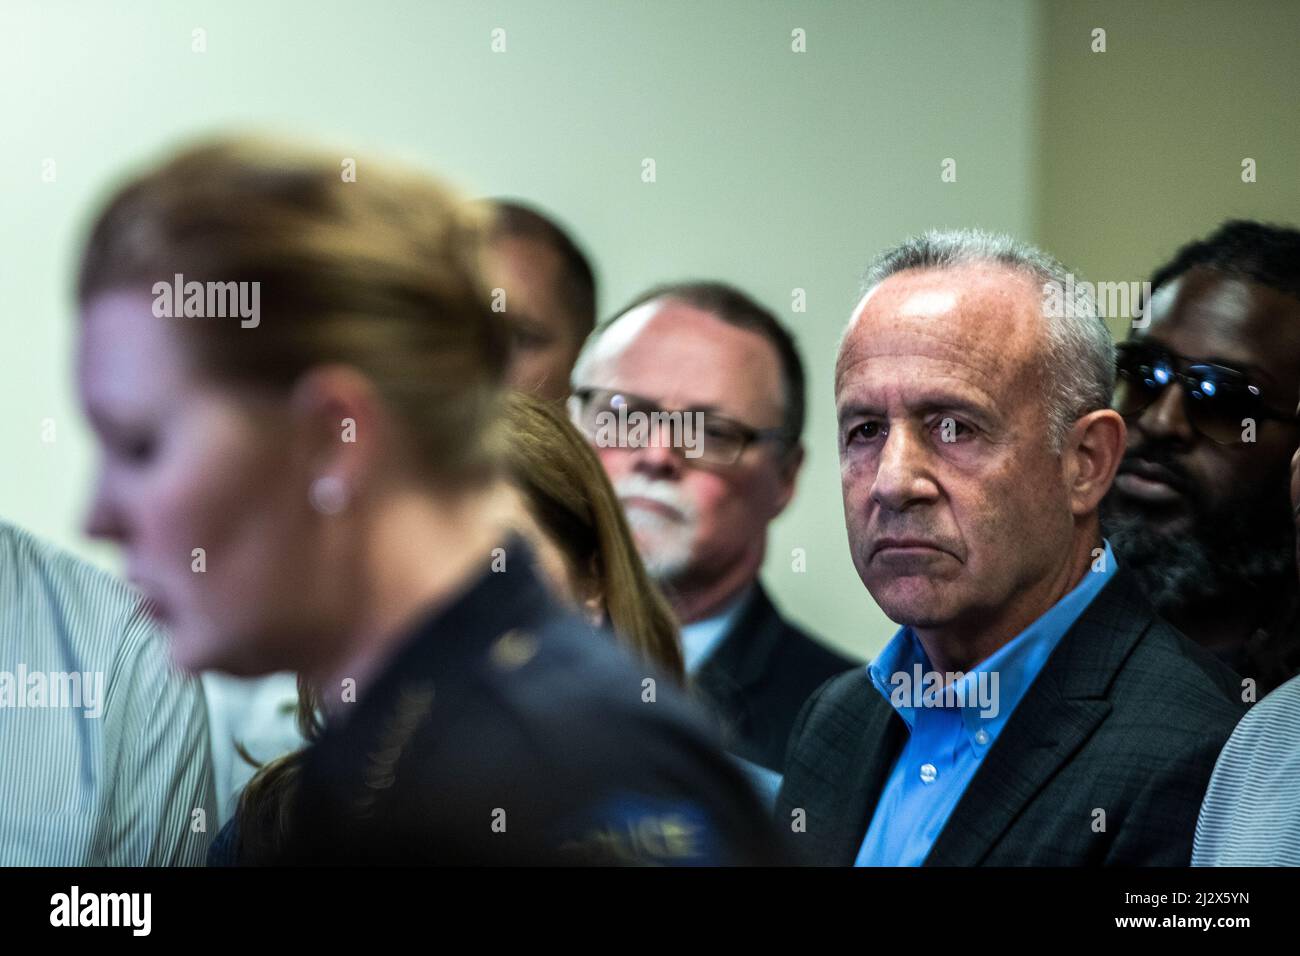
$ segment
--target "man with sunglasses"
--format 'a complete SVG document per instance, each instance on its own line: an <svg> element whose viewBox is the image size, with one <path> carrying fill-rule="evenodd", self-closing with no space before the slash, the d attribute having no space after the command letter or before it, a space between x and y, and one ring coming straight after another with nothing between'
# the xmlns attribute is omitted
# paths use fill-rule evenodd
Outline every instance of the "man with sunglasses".
<svg viewBox="0 0 1300 956"><path fill-rule="evenodd" d="M683 626L683 650L688 673L712 706L735 753L771 771L782 772L789 731L799 707L821 682L854 665L784 620L758 581L765 552L767 526L791 501L803 457L804 373L792 340L771 313L735 289L719 283L702 282L662 286L649 291L597 329L584 347L574 371L571 410L576 424L589 436L618 494L648 571L664 590ZM659 422L655 428L615 432L609 424Z"/></svg>
<svg viewBox="0 0 1300 956"><path fill-rule="evenodd" d="M1126 449L1114 486L1102 505L1103 524L1119 559L1136 573L1143 588L1162 615L1255 684L1242 689L1247 701L1258 698L1300 670L1293 529L1288 498L1288 463L1300 437L1294 402L1300 385L1300 231L1237 220L1225 224L1209 238L1188 245L1154 275L1143 323L1118 349L1114 405L1129 425Z"/></svg>

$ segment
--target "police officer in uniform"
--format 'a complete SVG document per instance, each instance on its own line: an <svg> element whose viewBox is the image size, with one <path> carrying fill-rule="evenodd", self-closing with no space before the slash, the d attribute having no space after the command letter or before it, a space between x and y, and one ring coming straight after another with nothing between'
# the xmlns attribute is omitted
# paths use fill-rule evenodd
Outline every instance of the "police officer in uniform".
<svg viewBox="0 0 1300 956"><path fill-rule="evenodd" d="M516 538L498 551L493 563L453 605L423 621L369 689L335 721L306 757L288 862L408 863L741 864L775 862L769 820L736 767L725 759L673 682L628 656L609 636L555 605L524 545Z"/></svg>
<svg viewBox="0 0 1300 956"><path fill-rule="evenodd" d="M482 272L486 214L427 176L366 159L364 176L340 179L337 155L262 141L226 140L195 146L125 185L95 222L81 265L78 387L102 451L88 530L123 546L125 562L169 632L171 655L180 668L252 676L284 670L298 673L325 711L325 731L268 793L265 816L247 815L250 784L230 833L274 847L273 859L306 863L749 863L770 860L769 828L757 799L676 691L598 631L553 604L521 539L511 537L497 424L509 349L507 323L492 308ZM257 322L204 313L203 286L247 282L256 288ZM163 275L198 290L181 315L159 308L151 287Z"/></svg>

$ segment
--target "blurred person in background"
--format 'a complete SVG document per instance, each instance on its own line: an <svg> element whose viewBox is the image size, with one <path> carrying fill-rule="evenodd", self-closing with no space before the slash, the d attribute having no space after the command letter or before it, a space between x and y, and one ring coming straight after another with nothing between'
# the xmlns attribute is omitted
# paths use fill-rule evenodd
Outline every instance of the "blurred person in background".
<svg viewBox="0 0 1300 956"><path fill-rule="evenodd" d="M609 482L586 441L552 404L515 392L506 397L501 424L505 462L513 492L502 499L502 522L523 536L537 558L538 567L555 596L590 622L593 640L617 639L650 667L680 683L684 681L676 623L667 604L646 575ZM213 864L263 864L275 861L288 833L288 811L301 758L298 753L267 763L253 778L240 801L238 820L223 830L209 857ZM306 740L314 740L323 728L316 691L303 682L297 725Z"/></svg>
<svg viewBox="0 0 1300 956"><path fill-rule="evenodd" d="M509 386L547 400L562 401L569 393L569 375L584 341L596 322L596 284L592 266L579 245L554 219L533 206L514 200L491 200L493 218L488 260L489 283L504 295L500 305L510 332L510 355L505 378Z"/></svg>
<svg viewBox="0 0 1300 956"><path fill-rule="evenodd" d="M488 249L489 279L502 290L501 308L510 334L510 354L506 376L509 386L554 402L567 396L570 371L581 344L595 323L595 279L586 255L554 218L523 202L501 199L487 202L492 220ZM278 674L251 679L210 672L201 675L207 699L220 820L226 821L233 815L240 793L259 765L302 746L301 718L295 718L298 692L295 674Z"/></svg>
<svg viewBox="0 0 1300 956"><path fill-rule="evenodd" d="M282 861L302 863L743 863L770 859L765 817L739 771L727 762L679 694L552 599L527 545L501 523L504 477L495 435L508 351L507 330L492 309L482 277L485 217L434 180L372 163L357 181L343 181L336 156L258 141L224 140L190 148L118 189L91 229L80 266L78 388L102 453L87 531L122 546L130 577L150 596L180 667L246 676L292 670L318 690L325 728L303 757Z"/></svg>
<svg viewBox="0 0 1300 956"><path fill-rule="evenodd" d="M505 460L512 486L518 490L521 512L514 524L523 533L557 595L580 612L596 627L607 628L633 653L680 683L685 681L677 623L668 604L647 575L611 485L592 449L560 409L516 392L507 397L503 416Z"/></svg>
<svg viewBox="0 0 1300 956"><path fill-rule="evenodd" d="M1293 677L1255 704L1235 728L1217 761L1198 819L1192 857L1192 866L1300 866L1300 734L1300 676ZM1293 455L1290 466L1291 525L1300 524L1300 448Z"/></svg>
<svg viewBox="0 0 1300 956"><path fill-rule="evenodd" d="M165 643L142 596L108 574L10 524L0 521L0 866L200 866L219 822L216 813L203 693L199 683L176 673L169 664Z"/></svg>
<svg viewBox="0 0 1300 956"><path fill-rule="evenodd" d="M1288 463L1300 437L1294 399L1300 386L1300 230L1232 220L1205 239L1187 244L1153 276L1142 323L1118 349L1118 376L1114 403L1128 423L1128 443L1114 485L1102 505L1103 525L1114 548L1162 616L1256 685L1243 695L1254 702L1300 670L1300 591L1293 568L1295 537L1288 498Z"/></svg>
<svg viewBox="0 0 1300 956"><path fill-rule="evenodd" d="M217 819L222 823L231 820L241 793L260 765L298 749L305 743L296 720L298 691L295 675L283 673L254 678L239 678L209 670L200 676L206 700L218 814Z"/></svg>

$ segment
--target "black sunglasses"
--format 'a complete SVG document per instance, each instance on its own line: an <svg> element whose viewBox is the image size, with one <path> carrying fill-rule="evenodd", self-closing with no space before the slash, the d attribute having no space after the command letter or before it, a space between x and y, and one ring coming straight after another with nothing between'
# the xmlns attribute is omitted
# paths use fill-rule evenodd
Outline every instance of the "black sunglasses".
<svg viewBox="0 0 1300 956"><path fill-rule="evenodd" d="M1267 404L1262 391L1245 372L1227 366L1188 358L1149 343L1129 341L1117 346L1117 382L1112 405L1124 418L1139 414L1154 403L1170 386L1177 385L1183 390L1185 414L1192 426L1202 435L1217 443L1226 445L1241 442L1246 421L1274 420L1296 425L1300 420L1295 412L1282 412Z"/></svg>

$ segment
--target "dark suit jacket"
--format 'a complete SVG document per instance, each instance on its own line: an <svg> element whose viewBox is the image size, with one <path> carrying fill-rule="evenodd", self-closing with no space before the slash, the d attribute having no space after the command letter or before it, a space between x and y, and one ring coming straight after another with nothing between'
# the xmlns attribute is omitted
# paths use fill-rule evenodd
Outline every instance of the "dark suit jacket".
<svg viewBox="0 0 1300 956"><path fill-rule="evenodd" d="M1244 710L1235 674L1157 616L1122 566L1063 638L989 750L928 855L925 864L969 866L1188 865L1200 805L1218 754ZM906 739L908 727L860 669L824 684L799 715L777 808L778 826L790 830L795 808L806 810L806 833L794 832L792 842L809 863L853 865L887 776ZM1104 811L1104 832L1095 832L1097 810Z"/></svg>
<svg viewBox="0 0 1300 956"><path fill-rule="evenodd" d="M855 666L855 662L830 650L784 619L758 584L732 629L697 672L693 683L719 721L727 748L745 759L782 773L791 730L802 704L827 679Z"/></svg>

